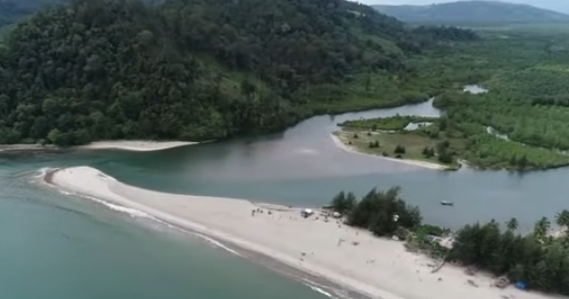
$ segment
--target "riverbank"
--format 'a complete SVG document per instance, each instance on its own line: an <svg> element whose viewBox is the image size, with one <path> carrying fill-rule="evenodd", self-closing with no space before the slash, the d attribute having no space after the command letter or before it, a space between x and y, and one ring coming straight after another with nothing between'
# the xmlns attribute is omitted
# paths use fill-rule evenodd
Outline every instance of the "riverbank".
<svg viewBox="0 0 569 299"><path fill-rule="evenodd" d="M325 221L323 217L318 215L307 218L300 217L301 208L259 204L237 199L169 194L152 191L126 185L91 167L73 167L54 171L45 176L46 182L60 189L81 195L98 198L112 203L135 209L166 222L206 235L274 259L289 266L326 279L358 292L375 298L392 299L443 299L460 298L467 299L513 297L520 299L534 299L547 297L536 293L523 292L512 288L500 289L490 286L494 280L486 275L468 276L461 268L446 266L436 273L430 273L437 262L424 256L407 252L402 243L372 236L368 232L345 226L335 220ZM257 208L263 211L253 213Z"/></svg>
<svg viewBox="0 0 569 299"><path fill-rule="evenodd" d="M203 142L168 141L131 140L115 140L113 141L99 141L84 145L68 147L60 147L55 145L29 144L6 144L0 145L0 151L49 151L72 150L111 150L109 149L142 152L157 151L186 146L198 144Z"/></svg>
<svg viewBox="0 0 569 299"><path fill-rule="evenodd" d="M450 167L444 165L430 162L415 160L394 158L377 155L370 154L361 152L352 147L348 145L338 136L334 134L330 134L331 139L333 140L335 145L339 148L347 152L379 158L400 163L402 163L419 167L436 170L446 170Z"/></svg>

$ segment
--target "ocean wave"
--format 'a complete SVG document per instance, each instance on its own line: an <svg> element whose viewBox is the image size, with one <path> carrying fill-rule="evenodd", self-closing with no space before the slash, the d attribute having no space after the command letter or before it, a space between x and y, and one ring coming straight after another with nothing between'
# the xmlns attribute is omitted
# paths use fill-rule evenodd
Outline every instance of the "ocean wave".
<svg viewBox="0 0 569 299"><path fill-rule="evenodd" d="M336 299L336 297L329 292L323 289L328 288L326 287L307 279L303 278L301 278L301 281L307 286L314 291L324 295L330 298L332 298Z"/></svg>
<svg viewBox="0 0 569 299"><path fill-rule="evenodd" d="M148 218L156 221L163 222L156 218L146 213L136 209L132 208L125 207L120 205L114 204L108 202L95 197L88 196L84 195L76 194L70 192L69 191L67 195L78 195L83 197L88 198L98 203L103 205L108 208L115 211L126 214L132 217ZM60 190L60 192L62 191L62 193L67 191L65 191Z"/></svg>
<svg viewBox="0 0 569 299"><path fill-rule="evenodd" d="M146 218L164 225L170 228L186 233L194 235L212 245L215 247L222 249L234 255L241 256L240 253L226 246L220 242L205 235L189 230L184 229L180 227L167 222L139 210L133 208L129 208L121 205L114 204L98 198L82 194L67 191L58 188L57 190L62 194L68 196L73 195L87 198L108 208L114 211L125 214L135 218ZM46 174L53 170L57 170L57 168L50 168L49 167L38 169L36 178L44 178ZM101 173L100 176L106 179L116 181L116 179L110 176Z"/></svg>
<svg viewBox="0 0 569 299"><path fill-rule="evenodd" d="M216 247L220 248L229 252L235 255L240 256L242 255L238 252L224 245L220 242L204 235L196 232L191 232L191 233L208 242Z"/></svg>
<svg viewBox="0 0 569 299"><path fill-rule="evenodd" d="M305 278L300 278L300 281L314 291L333 299L350 299L351 297L343 290L337 289L320 284Z"/></svg>

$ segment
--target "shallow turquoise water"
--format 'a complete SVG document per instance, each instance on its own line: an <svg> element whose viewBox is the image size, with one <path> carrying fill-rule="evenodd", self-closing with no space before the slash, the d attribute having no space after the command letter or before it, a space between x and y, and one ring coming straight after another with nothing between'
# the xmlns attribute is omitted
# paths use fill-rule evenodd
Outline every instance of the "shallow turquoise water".
<svg viewBox="0 0 569 299"><path fill-rule="evenodd" d="M99 204L80 198L62 195L55 190L31 184L30 177L36 165L27 162L24 167L16 166L4 167L0 172L1 191L0 204L0 298L29 299L94 298L210 298L326 298L306 286L283 277L258 265L213 246L192 235L182 233L145 219L135 218L110 210Z"/></svg>

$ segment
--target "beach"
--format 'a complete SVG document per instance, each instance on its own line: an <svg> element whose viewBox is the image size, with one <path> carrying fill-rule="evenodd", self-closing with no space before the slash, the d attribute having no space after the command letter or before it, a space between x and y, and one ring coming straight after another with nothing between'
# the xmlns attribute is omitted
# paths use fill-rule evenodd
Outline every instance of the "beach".
<svg viewBox="0 0 569 299"><path fill-rule="evenodd" d="M192 145L202 143L200 142L172 141L161 141L139 140L114 140L112 141L98 141L83 145L66 147L62 147L51 144L44 145L40 144L0 144L0 151L12 151L16 152L21 151L49 151L72 150L111 150L109 149L142 152L156 151L179 147Z"/></svg>
<svg viewBox="0 0 569 299"><path fill-rule="evenodd" d="M198 144L198 142L170 141L158 141L136 140L118 140L116 141L101 141L93 142L89 144L76 147L77 149L98 150L114 149L132 151L138 151L142 152L163 150L173 148L191 145Z"/></svg>
<svg viewBox="0 0 569 299"><path fill-rule="evenodd" d="M440 164L423 161L415 160L404 159L400 159L369 154L360 152L346 144L337 136L331 133L330 136L336 146L341 149L347 152L363 155L375 157L395 162L402 163L419 167L431 169L436 170L444 170L449 167Z"/></svg>
<svg viewBox="0 0 569 299"><path fill-rule="evenodd" d="M430 273L437 262L425 256L406 251L402 242L375 237L367 232L349 227L332 218L326 222L318 213L306 219L300 216L301 208L262 204L238 199L169 194L142 189L124 184L94 168L86 167L72 167L49 172L45 178L46 182L62 190L84 196L97 198L113 204L135 209L167 223L205 235L267 257L315 276L325 279L372 298L395 299L449 299L510 298L525 299L554 298L537 293L521 291L511 286L504 289L493 287L494 279L484 274L467 275L463 268L447 265L435 273Z"/></svg>

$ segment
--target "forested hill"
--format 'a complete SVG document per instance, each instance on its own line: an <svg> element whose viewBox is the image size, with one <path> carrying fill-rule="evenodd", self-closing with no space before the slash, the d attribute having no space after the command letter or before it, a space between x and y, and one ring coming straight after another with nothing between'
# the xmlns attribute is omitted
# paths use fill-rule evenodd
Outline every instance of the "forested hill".
<svg viewBox="0 0 569 299"><path fill-rule="evenodd" d="M425 6L402 5L398 6L380 5L372 6L377 10L405 22L413 23L434 24L459 25L480 24L491 24L542 23L569 22L569 15L564 14L527 5L508 3L496 1L460 1L458 2L444 3Z"/></svg>
<svg viewBox="0 0 569 299"><path fill-rule="evenodd" d="M13 30L0 50L0 143L43 142L67 145L84 143L97 139L138 138L198 140L222 138L241 133L267 131L281 128L309 115L337 106L347 110L408 101L422 100L425 96L400 96L396 80L413 74L405 64L406 57L444 39L462 40L475 38L473 32L441 28L419 32L409 31L397 20L377 13L372 8L341 0L239 0L171 0L148 6L139 1L119 0L82 0L70 5L41 12ZM382 78L393 94L386 104L376 94L386 95L387 89L374 92L370 85L371 78ZM359 89L359 78L367 78L366 89ZM379 102L354 102L372 99Z"/></svg>

